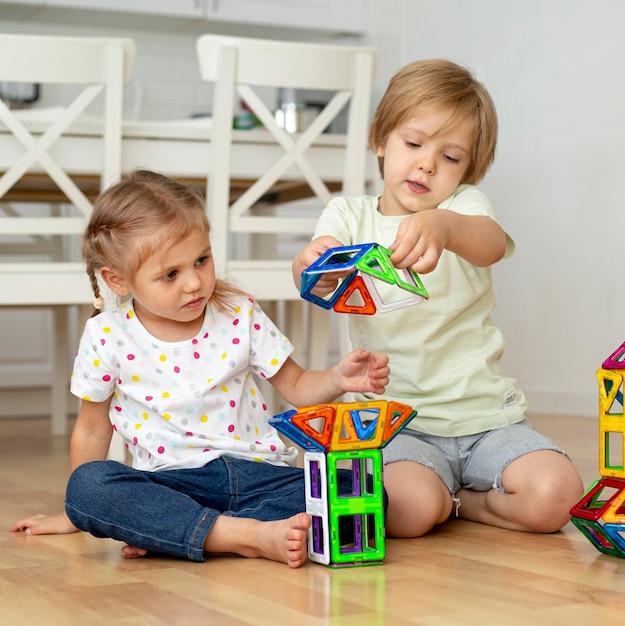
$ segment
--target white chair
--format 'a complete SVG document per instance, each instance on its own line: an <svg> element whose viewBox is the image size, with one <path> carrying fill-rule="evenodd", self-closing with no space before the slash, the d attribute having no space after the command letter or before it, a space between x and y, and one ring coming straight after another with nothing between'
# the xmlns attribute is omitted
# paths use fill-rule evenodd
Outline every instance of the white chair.
<svg viewBox="0 0 625 626"><path fill-rule="evenodd" d="M305 316L307 303L302 302L294 285L291 270L291 257L281 258L275 253L267 255L267 244L263 248L265 258L258 259L258 248L251 247L253 253L246 258L232 248L233 233L249 233L265 244L278 234L288 233L299 238L298 250L311 238L319 214L331 197L330 185L347 195L364 194L368 170L367 138L372 83L378 54L373 48L291 42L208 35L198 37L197 50L202 79L213 83L211 157L207 185L207 204L213 236L213 248L218 269L232 277L260 301L286 302L288 306L287 332L298 349L305 338L308 349L308 366L319 370L327 365L330 313L313 305ZM307 128L297 133L287 133L276 121L273 113L279 88L294 90L321 90L328 93L327 102ZM264 172L250 172L250 180L243 181L245 189L239 197L231 198L231 144L236 133L256 133L260 143L270 156ZM318 198L318 208L313 215L286 215L272 202L269 210L259 210L275 197L280 201L281 187L302 180L311 190L304 193ZM263 124L260 130L233 130L233 118L240 99ZM323 132L347 108L345 134L337 135ZM336 146L337 159L320 159L314 148L319 144ZM302 330L302 320L309 320L310 328Z"/></svg>
<svg viewBox="0 0 625 626"><path fill-rule="evenodd" d="M68 97L67 105L55 106L52 115L40 115L34 110L28 112L13 110L0 100L0 130L3 134L3 150L10 151L12 164L0 175L0 203L18 198L16 183L26 186L20 199L36 201L37 195L28 193L28 186L42 180L52 181L69 209L41 217L27 216L18 209L9 209L0 220L0 253L13 237L19 242L73 239L74 249L93 206L76 179L81 179L80 158L71 144L72 128L95 102L102 122L98 136L101 153L101 170L90 183L92 195L121 178L121 141L123 86L130 77L136 51L134 41L124 38L72 37L0 34L0 82L40 83L43 92L50 87ZM93 294L81 262L56 256L51 261L34 261L28 258L26 245L22 254L12 254L9 261L0 262L0 307L50 307L54 313L52 398L51 402L52 434L65 435L67 427L67 392L69 377L69 356L77 346L68 346L68 306L91 304ZM75 164L73 172L66 170L63 165L69 160Z"/></svg>

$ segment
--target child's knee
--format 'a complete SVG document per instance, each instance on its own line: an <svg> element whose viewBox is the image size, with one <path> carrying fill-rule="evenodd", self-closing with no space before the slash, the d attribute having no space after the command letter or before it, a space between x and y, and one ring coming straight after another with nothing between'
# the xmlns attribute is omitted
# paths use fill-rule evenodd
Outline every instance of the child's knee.
<svg viewBox="0 0 625 626"><path fill-rule="evenodd" d="M70 492L81 491L93 484L94 478L93 473L94 467L96 462L88 462L77 467L71 474L68 482L67 489L68 493Z"/></svg>
<svg viewBox="0 0 625 626"><path fill-rule="evenodd" d="M78 466L72 473L69 478L66 490L66 501L76 505L82 502L92 502L99 498L101 489L106 489L109 482L107 479L106 463L99 461L93 461Z"/></svg>
<svg viewBox="0 0 625 626"><path fill-rule="evenodd" d="M570 520L570 510L583 494L583 482L571 465L571 470L560 473L547 474L532 483L530 497L525 499L532 504L528 513L528 526L535 532L549 533L559 531Z"/></svg>
<svg viewBox="0 0 625 626"><path fill-rule="evenodd" d="M399 501L394 501L390 497L387 520L387 535L397 537L419 537L426 534L437 525L447 520L451 513L454 505L451 495L445 487L441 485L442 488L431 489L415 489L409 498L405 496Z"/></svg>

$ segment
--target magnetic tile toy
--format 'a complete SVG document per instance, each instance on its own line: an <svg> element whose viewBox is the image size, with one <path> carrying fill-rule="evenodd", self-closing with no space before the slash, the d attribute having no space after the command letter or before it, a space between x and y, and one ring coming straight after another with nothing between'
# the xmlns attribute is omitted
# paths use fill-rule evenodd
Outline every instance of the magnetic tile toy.
<svg viewBox="0 0 625 626"><path fill-rule="evenodd" d="M597 379L599 390L599 472L602 477L593 483L579 501L571 510L571 521L600 552L625 559L625 419L623 397L625 385L625 342L607 358L597 372Z"/></svg>
<svg viewBox="0 0 625 626"><path fill-rule="evenodd" d="M423 302L429 295L417 273L409 269L397 270L390 261L391 250L373 242L349 246L330 248L312 264L302 272L300 291L301 297L327 309L332 309L336 312L371 315L377 312L386 312ZM336 274L338 283L336 289L326 297L317 296L313 291L321 277L329 274ZM394 287L393 297L389 298L388 288L384 298L379 287L380 281Z"/></svg>
<svg viewBox="0 0 625 626"><path fill-rule="evenodd" d="M269 420L278 430L304 449L306 510L311 516L312 522L308 536L308 551L310 560L335 567L380 564L385 556L382 449L416 416L416 411L407 405L391 401L377 401L335 403L304 407L279 414ZM351 469L352 483L348 493L340 493L338 477L339 468Z"/></svg>

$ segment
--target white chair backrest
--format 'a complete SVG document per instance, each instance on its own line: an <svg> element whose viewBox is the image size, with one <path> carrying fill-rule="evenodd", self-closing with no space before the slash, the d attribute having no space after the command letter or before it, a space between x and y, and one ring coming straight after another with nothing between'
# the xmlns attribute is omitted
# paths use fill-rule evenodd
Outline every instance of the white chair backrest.
<svg viewBox="0 0 625 626"><path fill-rule="evenodd" d="M280 180L299 178L305 181L324 206L331 197L328 187L309 159L307 150L316 143L344 108L348 108L343 165L333 179L342 183L342 192L350 196L364 193L367 151L366 144L372 84L377 57L373 48L289 42L221 36L206 34L197 39L197 52L202 79L214 83L212 115L211 163L207 186L207 204L213 232L213 248L218 267L229 269L228 234L232 232L276 233L283 232L312 234L316 218L294 217L288 219L259 215L249 215L249 211ZM247 133L256 131L233 130L232 121L237 102L235 98L243 100L283 152L249 188L231 204L230 200L231 158L233 133ZM327 104L307 128L296 134L290 134L277 124L272 107L267 105L261 94L266 87L293 89L322 90L334 93Z"/></svg>
<svg viewBox="0 0 625 626"><path fill-rule="evenodd" d="M82 172L80 152L72 142L72 133L92 103L102 105L98 113L102 125L89 123L89 135L101 141L100 164L91 190L94 194L121 179L121 157L123 86L129 80L136 53L134 41L124 38L70 37L17 34L0 34L0 82L38 83L43 91L54 88L62 96L69 93L66 105L55 104L53 110L17 110L0 100L0 137L3 165L0 171L0 250L4 258L0 264L0 307L52 307L54 326L48 335L53 361L51 369L52 389L50 407L53 434L65 434L67 426L67 387L70 353L74 352L76 345L68 346L68 305L85 304L92 302L93 294L82 263L71 259L70 235L77 239L82 232L92 209L91 203L75 180L84 174L93 177L93 171ZM29 205L17 207L18 200L46 205L32 217ZM69 158L73 164L71 172L63 169ZM36 193L43 180L43 194ZM53 205L47 214L43 209Z"/></svg>
<svg viewBox="0 0 625 626"><path fill-rule="evenodd" d="M67 37L14 34L0 34L0 81L35 83L43 85L79 85L78 93L65 107L55 107L55 114L46 127L41 128L42 120L37 120L36 131L32 131L19 113L0 100L0 126L11 132L17 156L13 163L0 177L0 201L26 173L37 172L47 174L79 212L81 217L37 218L0 218L0 232L7 234L52 234L80 233L91 210L90 201L58 162L55 153L58 141L98 97L103 97L102 118L102 163L100 179L100 190L118 181L121 176L121 137L123 86L130 77L136 53L134 41L125 38Z"/></svg>

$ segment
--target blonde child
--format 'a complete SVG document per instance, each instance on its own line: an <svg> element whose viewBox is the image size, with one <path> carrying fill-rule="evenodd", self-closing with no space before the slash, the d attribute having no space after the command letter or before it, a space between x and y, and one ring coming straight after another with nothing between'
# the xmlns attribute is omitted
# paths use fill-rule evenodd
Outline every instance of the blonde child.
<svg viewBox="0 0 625 626"><path fill-rule="evenodd" d="M389 379L388 357L356 349L329 371L305 371L290 358L292 346L249 296L215 275L203 198L187 186L152 172L140 171L100 195L83 237L83 255L98 307L101 303L97 274L118 297L119 307L96 314L87 322L75 360L70 390L82 400L70 447L72 473L67 486L65 513L51 516L38 515L17 521L10 530L30 534L67 533L81 530L126 542L121 555L132 558L152 551L202 561L211 553L234 553L248 557L264 557L298 567L306 561L306 534L311 521L305 511L303 470L293 467L297 450L286 446L268 421L268 411L253 374L267 379L285 399L296 406L330 402L346 391L382 394ZM132 467L106 459L113 429L121 436L132 457ZM347 489L351 477L342 473Z"/></svg>
<svg viewBox="0 0 625 626"><path fill-rule="evenodd" d="M505 375L500 366L505 340L491 317L494 303L490 266L514 252L514 243L499 224L488 198L475 187L494 160L497 137L497 115L488 91L465 68L443 59L412 62L393 76L372 120L368 143L377 156L383 183L382 195L332 199L319 220L314 240L293 260L294 277L298 285L302 271L330 247L373 242L392 248L391 262L398 268L411 268L422 275L431 298L424 304L373 316L350 315L349 326L352 344L388 353L393 374L384 397L413 405L419 414L384 451L384 478L389 500L387 532L390 536L419 537L455 513L463 518L515 530L539 532L555 532L568 522L570 508L582 495L582 480L566 455L551 440L535 431L525 416L527 401L516 381ZM319 280L316 293L322 297L336 289L336 275Z"/></svg>

